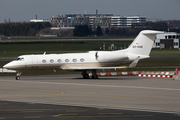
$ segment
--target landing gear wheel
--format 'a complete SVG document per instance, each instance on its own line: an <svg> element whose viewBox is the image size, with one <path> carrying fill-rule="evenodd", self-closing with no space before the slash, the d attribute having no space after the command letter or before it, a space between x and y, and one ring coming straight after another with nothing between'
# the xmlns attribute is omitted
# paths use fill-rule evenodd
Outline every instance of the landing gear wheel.
<svg viewBox="0 0 180 120"><path fill-rule="evenodd" d="M89 79L89 75L88 74L84 74L83 77L85 79Z"/></svg>
<svg viewBox="0 0 180 120"><path fill-rule="evenodd" d="M16 76L16 80L20 80L20 76Z"/></svg>
<svg viewBox="0 0 180 120"><path fill-rule="evenodd" d="M99 76L96 75L92 76L92 79L98 79L98 77Z"/></svg>
<svg viewBox="0 0 180 120"><path fill-rule="evenodd" d="M23 71L17 71L16 78L16 80L20 80L20 76L22 72Z"/></svg>

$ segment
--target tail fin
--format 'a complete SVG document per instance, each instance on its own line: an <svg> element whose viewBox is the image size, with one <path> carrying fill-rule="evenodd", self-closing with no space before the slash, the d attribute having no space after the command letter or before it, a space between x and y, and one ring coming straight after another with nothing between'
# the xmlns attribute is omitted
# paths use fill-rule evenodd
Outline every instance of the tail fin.
<svg viewBox="0 0 180 120"><path fill-rule="evenodd" d="M148 30L144 30L142 31L141 31L129 47L127 48L128 52L128 57L130 54L137 58L137 56L149 56L154 40L156 36L156 34L160 34L165 32L158 31Z"/></svg>

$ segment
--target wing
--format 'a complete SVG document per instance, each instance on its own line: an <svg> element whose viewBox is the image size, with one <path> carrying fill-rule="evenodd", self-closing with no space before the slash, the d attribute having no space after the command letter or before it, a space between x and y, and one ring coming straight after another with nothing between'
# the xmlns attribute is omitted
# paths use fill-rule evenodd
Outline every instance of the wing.
<svg viewBox="0 0 180 120"><path fill-rule="evenodd" d="M121 67L72 67L64 68L64 70L99 70L112 69L116 69L114 70L119 69L127 68L127 66L123 66Z"/></svg>

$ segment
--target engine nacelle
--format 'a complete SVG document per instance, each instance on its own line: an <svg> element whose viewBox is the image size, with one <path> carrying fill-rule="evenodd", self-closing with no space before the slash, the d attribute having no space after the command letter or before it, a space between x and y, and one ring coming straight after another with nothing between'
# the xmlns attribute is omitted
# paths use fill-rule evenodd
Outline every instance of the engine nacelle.
<svg viewBox="0 0 180 120"><path fill-rule="evenodd" d="M145 59L151 57L149 56L143 55L131 54L127 54L128 57L130 61L131 61L135 60L139 55L140 58L138 59Z"/></svg>
<svg viewBox="0 0 180 120"><path fill-rule="evenodd" d="M96 52L95 55L97 61L100 62L114 62L124 60L129 58L127 57L129 56L125 55L125 53L114 52L110 52L104 51L106 52L100 51L98 52Z"/></svg>

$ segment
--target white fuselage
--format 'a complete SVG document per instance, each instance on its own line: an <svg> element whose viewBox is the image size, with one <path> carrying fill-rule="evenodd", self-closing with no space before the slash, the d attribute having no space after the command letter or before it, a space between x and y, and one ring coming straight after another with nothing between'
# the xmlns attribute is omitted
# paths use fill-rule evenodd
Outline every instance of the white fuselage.
<svg viewBox="0 0 180 120"><path fill-rule="evenodd" d="M118 66L126 64L130 62L131 60L130 61L125 53L127 52L113 51L90 51L87 53L77 53L59 54L51 54L33 55L23 55L18 57L18 58L11 62L5 65L4 67L8 69L17 70L36 69L65 69L74 67L78 68L78 67L86 69L88 66L88 68L95 67L107 67Z"/></svg>

